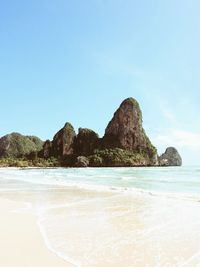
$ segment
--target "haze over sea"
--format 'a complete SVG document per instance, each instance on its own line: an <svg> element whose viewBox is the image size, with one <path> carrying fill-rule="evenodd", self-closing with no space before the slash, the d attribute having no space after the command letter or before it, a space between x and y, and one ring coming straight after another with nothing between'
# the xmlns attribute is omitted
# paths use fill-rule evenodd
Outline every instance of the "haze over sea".
<svg viewBox="0 0 200 267"><path fill-rule="evenodd" d="M199 230L200 224L200 167L185 167L151 168L94 168L78 169L74 168L68 169L61 168L55 169L0 169L0 197L25 203L24 209L19 212L30 212L36 214L41 232L48 247L58 255L75 266L84 267L130 266L143 267L198 267L200 260L200 234Z"/></svg>

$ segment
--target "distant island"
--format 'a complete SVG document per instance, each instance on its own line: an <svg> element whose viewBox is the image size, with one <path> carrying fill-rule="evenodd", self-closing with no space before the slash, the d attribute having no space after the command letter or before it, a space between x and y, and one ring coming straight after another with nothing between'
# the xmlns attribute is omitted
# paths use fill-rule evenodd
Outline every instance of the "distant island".
<svg viewBox="0 0 200 267"><path fill-rule="evenodd" d="M182 160L177 150L173 147L167 148L164 154L158 156L157 150L152 144L145 132L142 125L142 113L138 102L133 98L128 98L123 101L106 128L104 136L101 138L93 130L85 128L80 128L77 135L72 125L68 121L63 128L56 133L52 141L48 140L44 142L37 137L33 136L25 136L18 133L11 133L0 138L0 167L89 167L122 167L145 166L178 166L182 165Z"/></svg>

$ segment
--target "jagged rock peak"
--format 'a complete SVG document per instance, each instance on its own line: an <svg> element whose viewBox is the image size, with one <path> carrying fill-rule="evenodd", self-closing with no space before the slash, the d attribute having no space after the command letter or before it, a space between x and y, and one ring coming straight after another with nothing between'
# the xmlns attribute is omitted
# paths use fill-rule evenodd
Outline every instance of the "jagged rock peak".
<svg viewBox="0 0 200 267"><path fill-rule="evenodd" d="M128 150L135 151L143 151L151 157L155 157L156 153L156 149L151 143L149 139L146 135L144 130L142 126L142 113L139 105L137 101L133 98L127 98L122 102L120 106L114 114L112 119L109 123L105 131L105 136L104 134L103 141L104 147L108 148L108 147L112 148L117 147Z"/></svg>
<svg viewBox="0 0 200 267"><path fill-rule="evenodd" d="M120 107L127 106L128 105L137 107L140 111L141 114L141 112L140 107L138 102L137 101L137 100L132 97L130 97L124 100L123 101L120 106Z"/></svg>
<svg viewBox="0 0 200 267"><path fill-rule="evenodd" d="M57 132L53 139L52 144L52 152L54 156L64 156L73 154L73 145L76 134L74 129L72 125L68 122L67 122L61 130Z"/></svg>
<svg viewBox="0 0 200 267"><path fill-rule="evenodd" d="M92 130L88 128L79 128L78 130L78 134L81 135L91 135L92 134L98 137L98 134L96 133Z"/></svg>
<svg viewBox="0 0 200 267"><path fill-rule="evenodd" d="M172 147L168 147L165 152L165 153L162 154L159 158L159 164L162 166L181 166L182 164L182 159L179 153L176 148Z"/></svg>
<svg viewBox="0 0 200 267"><path fill-rule="evenodd" d="M127 149L132 149L134 145L132 135L132 133L136 130L142 131L142 117L140 108L138 103L135 99L131 98L127 98L122 102L120 106L114 114L113 118L112 119L109 123L105 131L105 137L109 137L110 141L112 139L116 141L120 147Z"/></svg>
<svg viewBox="0 0 200 267"><path fill-rule="evenodd" d="M75 148L75 152L80 155L89 155L93 153L95 148L97 148L99 140L99 137L97 133L90 129L86 128L79 128L77 137L76 137L74 146Z"/></svg>

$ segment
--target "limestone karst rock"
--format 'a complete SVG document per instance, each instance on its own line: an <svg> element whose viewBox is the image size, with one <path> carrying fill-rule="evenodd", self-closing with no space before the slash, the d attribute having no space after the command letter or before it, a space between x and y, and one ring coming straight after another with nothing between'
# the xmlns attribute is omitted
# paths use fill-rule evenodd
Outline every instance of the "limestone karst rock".
<svg viewBox="0 0 200 267"><path fill-rule="evenodd" d="M43 148L43 153L42 154L44 158L48 158L51 157L52 153L52 142L50 140L46 140L44 143Z"/></svg>
<svg viewBox="0 0 200 267"><path fill-rule="evenodd" d="M80 127L77 135L72 125L68 121L63 128L56 133L52 141L48 140L43 143L39 138L32 136L25 136L15 133L0 138L0 157L6 157L27 159L30 165L49 166L80 167L110 167L153 166L181 166L182 160L177 150L173 147L169 147L164 154L158 157L156 148L152 144L146 134L142 124L142 113L138 102L133 98L126 98L121 104L114 114L105 131L103 138L99 138L98 134L90 129Z"/></svg>
<svg viewBox="0 0 200 267"><path fill-rule="evenodd" d="M62 129L58 132L56 134L53 139L52 144L52 156L57 157L61 157L69 155L72 155L74 152L73 146L76 135L75 131L73 127L70 123L66 123Z"/></svg>
<svg viewBox="0 0 200 267"><path fill-rule="evenodd" d="M43 141L38 138L39 137L33 136L27 136L17 133L10 133L12 134L8 134L0 138L0 157L21 157L31 153L32 152L37 152L41 150L43 145Z"/></svg>
<svg viewBox="0 0 200 267"><path fill-rule="evenodd" d="M95 148L97 148L99 141L99 137L97 133L96 133L92 130L85 128L79 128L79 131L74 143L74 145L75 153L79 155L91 155L94 151Z"/></svg>
<svg viewBox="0 0 200 267"><path fill-rule="evenodd" d="M116 147L140 153L143 153L151 159L153 164L156 164L157 159L157 155L156 148L152 145L143 128L142 123L142 113L140 107L138 103L135 99L131 98L127 98L122 102L120 106L114 114L113 118L109 123L105 131L105 134L103 138L103 147L108 148L116 148Z"/></svg>
<svg viewBox="0 0 200 267"><path fill-rule="evenodd" d="M181 166L182 164L182 159L179 153L176 148L172 147L168 147L165 152L165 153L162 154L159 158L159 165L164 166Z"/></svg>

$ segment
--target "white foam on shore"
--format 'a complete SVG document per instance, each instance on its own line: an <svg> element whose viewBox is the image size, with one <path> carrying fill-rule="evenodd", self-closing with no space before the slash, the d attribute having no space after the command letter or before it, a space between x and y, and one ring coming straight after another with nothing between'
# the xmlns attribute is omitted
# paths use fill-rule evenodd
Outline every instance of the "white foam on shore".
<svg viewBox="0 0 200 267"><path fill-rule="evenodd" d="M166 198L172 205L176 206L176 202L180 208L182 203L183 209L185 204L191 203L195 210L200 203L200 196L198 193L184 192L165 192L157 190L152 190L133 187L120 186L116 186L113 181L113 185L108 185L98 184L98 180L95 175L97 175L93 169L94 173L90 174L92 178L96 179L97 183L94 184L84 181L84 177L86 177L88 171L84 170L82 175L78 173L79 180L77 181L67 181L68 176L76 178L76 173L62 173L56 172L52 174L50 170L44 170L45 175L43 178L43 171L39 172L37 177L31 175L31 169L29 173L16 169L9 171L9 175L7 177L7 168L1 178L10 182L16 181L17 185L19 181L19 187L9 187L9 182L4 188L2 187L0 191L3 192L7 192L13 194L15 191L19 193L21 192L21 186L25 192L27 187L33 192L43 194L42 190L50 194L57 190L58 194L60 189L68 191L77 194L84 191L100 193L97 196L90 199L76 199L71 202L57 203L50 202L43 204L41 201L41 205L36 208L32 205L31 201L26 203L26 206L18 211L21 212L31 212L37 216L37 223L46 245L49 250L55 253L55 254L76 267L82 267L83 263L79 260L69 256L67 253L62 253L57 245L52 244L52 240L48 238L48 233L45 229L44 219L48 219L48 212L58 209L69 208L75 209L81 206L87 206L94 202L98 202L98 200L110 199L111 200L116 197L125 197L129 196L142 199L149 200L162 209L162 206L158 203L162 200L164 204ZM142 232L143 238L151 234L166 228L171 225L170 221L167 226L163 220L163 223L159 222L160 224L153 225ZM130 176L126 174L126 176L117 177L117 178L128 182L138 178L135 176ZM188 264L193 260L199 257L198 253L195 254L182 265L176 265L179 266L190 266ZM127 211L114 214L120 217L128 214L130 210ZM140 215L142 220L145 221L145 213ZM121 173L122 169L117 169L116 172ZM109 193L106 198L102 193ZM105 175L101 175L104 179L108 176ZM66 174L66 181L62 178ZM107 178L109 179L113 179L113 175ZM158 215L161 214L158 208ZM108 240L108 242L113 242L113 240ZM183 203L183 201L187 201L187 203ZM163 266L158 264L157 266ZM50 174L45 172L50 172Z"/></svg>
<svg viewBox="0 0 200 267"><path fill-rule="evenodd" d="M18 168L2 168L2 170L6 171L16 171L16 173L10 173L11 176L6 177L2 176L0 178L3 179L21 181L25 183L33 184L38 185L46 185L54 187L63 187L67 189L74 190L85 190L99 192L112 192L129 194L133 193L134 194L146 194L150 196L164 197L169 198L179 199L200 202L200 194L196 193L176 192L167 192L156 190L150 190L132 186L132 187L110 185L96 184L92 184L87 181L84 181L88 170L92 171L96 170L92 168L83 169L85 173L82 175L78 174L79 180L81 177L82 181L67 181L67 176L73 177L77 177L77 173L55 173L56 177L55 176L49 177L45 174L45 175L42 179L38 179L38 177L29 177L26 172L22 172L25 171ZM133 179L141 179L134 176L122 176L120 179L127 181L131 181ZM46 173L46 171L51 171L51 169L44 169L32 168L30 169L24 169L30 171L43 171ZM17 191L22 189L10 188L8 186L7 191ZM100 179L107 177L107 179L113 178L111 175L111 177L101 174ZM119 173L122 172L122 168L116 168L115 171ZM63 168L53 169L54 170L67 170ZM0 188L0 191L5 191L5 188ZM66 180L64 181L62 176L66 176ZM58 179L59 175L63 179L61 180ZM41 191L46 189L39 188ZM43 176L42 172L38 174ZM167 181L163 181L163 183L167 183ZM164 169L165 172L169 170ZM158 168L153 169L156 171ZM95 178L95 174L94 172L94 180Z"/></svg>
<svg viewBox="0 0 200 267"><path fill-rule="evenodd" d="M44 240L45 244L48 249L59 257L66 261L67 262L75 266L76 267L82 267L82 264L78 261L77 260L70 257L65 254L65 255L57 250L53 249L53 248L49 241L42 224L42 218L39 217L37 221L37 226L38 224L39 229Z"/></svg>

